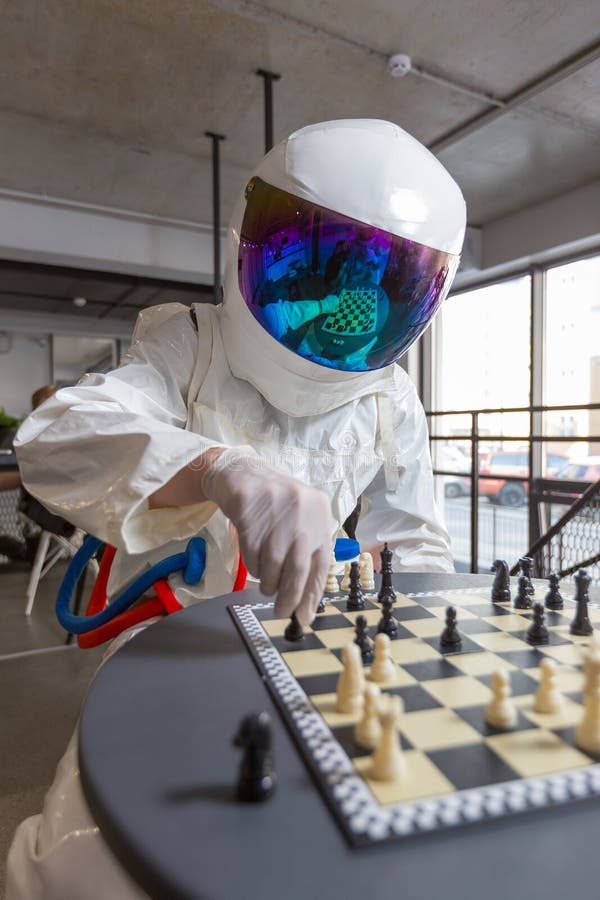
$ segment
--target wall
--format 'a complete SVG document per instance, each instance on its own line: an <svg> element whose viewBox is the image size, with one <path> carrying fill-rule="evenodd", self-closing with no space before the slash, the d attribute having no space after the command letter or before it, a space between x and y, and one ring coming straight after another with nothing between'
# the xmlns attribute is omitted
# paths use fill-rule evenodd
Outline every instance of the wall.
<svg viewBox="0 0 600 900"><path fill-rule="evenodd" d="M50 340L48 335L0 332L0 406L4 406L8 414L20 418L28 414L31 409L31 395L33 391L51 381Z"/></svg>

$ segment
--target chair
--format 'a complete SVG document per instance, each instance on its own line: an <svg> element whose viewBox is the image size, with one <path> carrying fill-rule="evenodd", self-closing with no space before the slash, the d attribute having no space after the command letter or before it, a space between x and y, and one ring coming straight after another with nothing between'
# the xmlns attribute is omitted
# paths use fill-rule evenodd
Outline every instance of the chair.
<svg viewBox="0 0 600 900"><path fill-rule="evenodd" d="M80 547L85 534L77 528L70 539L45 530L41 531L39 542L31 570L26 593L26 603L25 616L31 615L40 581L61 558L67 557L72 558ZM98 571L98 563L92 559L89 564L95 576Z"/></svg>

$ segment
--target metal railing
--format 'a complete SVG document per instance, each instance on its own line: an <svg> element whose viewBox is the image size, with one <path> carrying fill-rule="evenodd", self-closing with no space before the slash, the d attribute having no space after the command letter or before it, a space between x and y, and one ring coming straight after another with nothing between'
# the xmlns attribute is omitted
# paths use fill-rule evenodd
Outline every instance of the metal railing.
<svg viewBox="0 0 600 900"><path fill-rule="evenodd" d="M426 412L430 426L430 439L432 443L442 441L449 445L470 443L471 463L470 472L461 472L448 468L434 468L434 476L451 476L470 479L470 504L468 521L470 526L470 571L476 574L479 570L479 553L480 531L479 515L480 481L489 480L520 483L527 486L528 510L526 538L518 555L523 555L528 547L532 548L541 537L541 528L545 515L542 508L547 502L547 495L531 488L542 483L559 484L548 479L541 479L542 472L534 469L541 466L534 448L538 445L564 443L600 443L600 435L587 435L559 436L536 433L536 426L540 431L540 414L600 410L600 403L589 404L495 408L442 410ZM494 474L480 472L480 444L483 439L486 444L514 444L518 442L528 447L527 475ZM501 414L528 414L530 429L529 435L507 434L486 434L482 436L480 430L480 416ZM451 434L437 433L431 428L432 420L449 416L470 416L470 430L462 434ZM582 482L567 482L572 496L582 492L576 488ZM591 546L587 558L592 559L598 551L598 546ZM493 528L497 528L498 524L492 516ZM594 534L592 542L597 540Z"/></svg>

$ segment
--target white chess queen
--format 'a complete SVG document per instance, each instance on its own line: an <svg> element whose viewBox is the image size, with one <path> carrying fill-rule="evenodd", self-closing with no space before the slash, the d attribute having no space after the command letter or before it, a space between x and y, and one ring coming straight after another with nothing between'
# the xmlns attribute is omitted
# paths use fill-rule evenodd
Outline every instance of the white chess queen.
<svg viewBox="0 0 600 900"><path fill-rule="evenodd" d="M172 584L182 604L231 591L239 551L266 594L275 595L280 615L296 612L306 622L312 618L326 578L333 535L363 496L363 514L356 533L365 551L387 541L394 550L396 570L451 572L453 568L447 535L434 502L426 420L412 383L396 360L424 330L449 289L459 259L465 228L465 206L460 190L436 158L397 125L377 120L342 120L308 126L277 145L258 166L234 210L229 228L223 306L196 305L193 311L174 303L142 312L130 350L116 372L86 375L77 386L62 389L24 422L15 444L25 485L47 508L119 549L109 588L113 591L151 563L183 548L188 538L199 533L208 542L207 568L199 585L191 589L176 578ZM61 762L42 813L19 826L9 855L7 900L125 900L143 896L106 847L86 805L79 782L75 740ZM353 297L361 304L360 315L352 315Z"/></svg>

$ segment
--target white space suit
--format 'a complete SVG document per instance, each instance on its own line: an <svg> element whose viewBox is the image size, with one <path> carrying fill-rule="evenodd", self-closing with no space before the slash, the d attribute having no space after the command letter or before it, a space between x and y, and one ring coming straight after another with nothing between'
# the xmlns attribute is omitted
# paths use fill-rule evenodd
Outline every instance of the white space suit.
<svg viewBox="0 0 600 900"><path fill-rule="evenodd" d="M76 387L62 389L23 423L16 444L24 484L52 511L119 548L109 586L114 590L150 563L183 548L189 537L200 533L207 541L207 571L198 585L189 587L176 578L170 580L182 604L231 591L239 551L234 531L220 509L209 500L178 508L149 509L149 496L210 447L236 448L326 493L338 528L363 496L363 511L356 534L363 548L376 547L386 540L394 547L396 570L453 572L447 534L435 506L425 415L407 374L391 361L367 371L343 371L344 357L326 366L299 355L269 334L239 286L240 241L244 242L245 192L234 211L230 228L223 307L195 305L195 324L188 309L175 303L142 312L130 350L119 369L106 375L86 375ZM464 203L458 187L431 154L394 124L369 120L349 120L310 126L276 146L254 173L266 185L340 215L348 235L352 219L387 233L386 255L394 241L408 242L400 259L412 259L424 246L458 259L465 227ZM87 809L78 778L76 742L71 741L41 814L20 825L9 856L7 900L125 900L144 897L105 845ZM448 290L455 266L439 281L439 302ZM293 280L288 269L275 287L279 292ZM313 285L318 273L313 254L312 268L305 266ZM384 283L394 306L393 284ZM419 334L428 318L423 314Z"/></svg>

